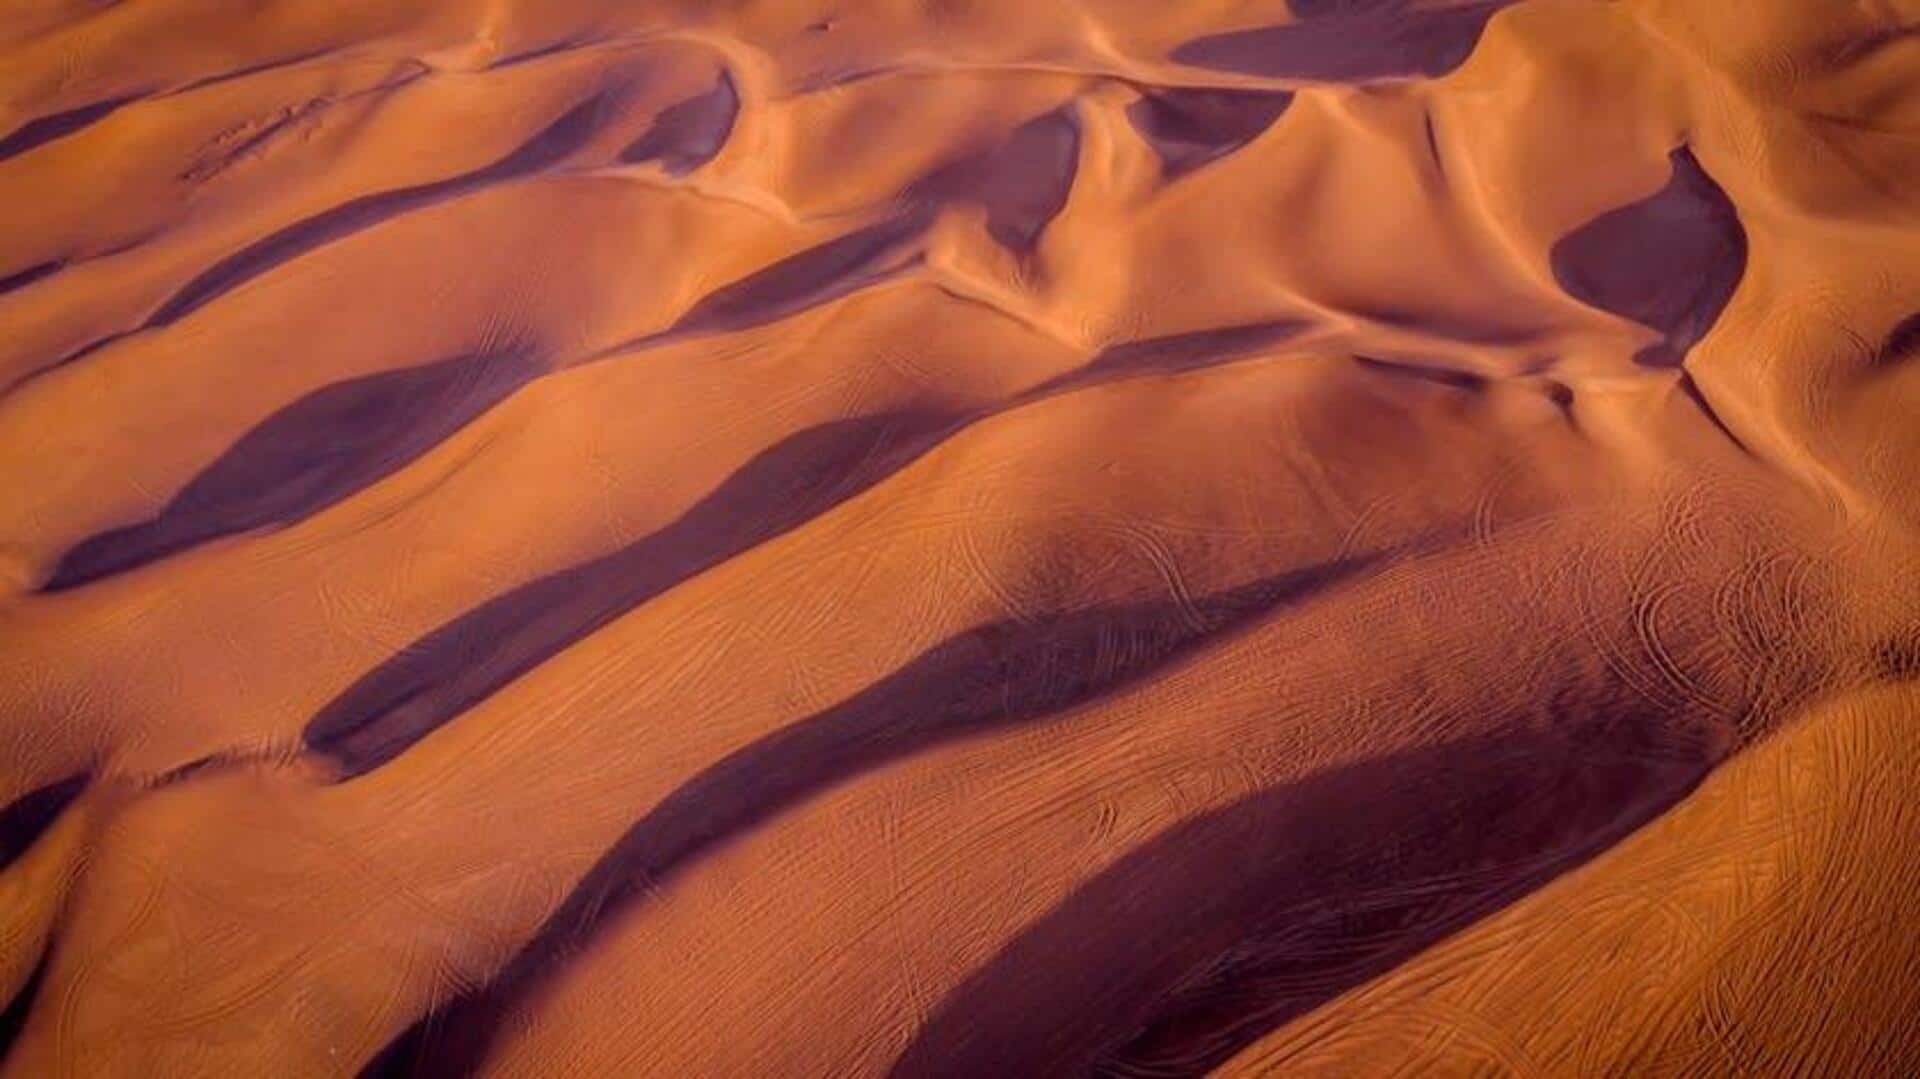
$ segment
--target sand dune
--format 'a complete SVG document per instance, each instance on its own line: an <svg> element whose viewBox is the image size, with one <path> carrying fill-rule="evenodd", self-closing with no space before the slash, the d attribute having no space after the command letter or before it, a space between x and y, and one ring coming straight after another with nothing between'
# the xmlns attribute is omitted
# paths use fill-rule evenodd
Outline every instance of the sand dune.
<svg viewBox="0 0 1920 1079"><path fill-rule="evenodd" d="M1200 0L961 0L145 4L62 0L0 9L0 816L0 1072L9 1075L1909 1075L1920 1067L1913 723L1920 715L1920 7L1901 0Z"/></svg>

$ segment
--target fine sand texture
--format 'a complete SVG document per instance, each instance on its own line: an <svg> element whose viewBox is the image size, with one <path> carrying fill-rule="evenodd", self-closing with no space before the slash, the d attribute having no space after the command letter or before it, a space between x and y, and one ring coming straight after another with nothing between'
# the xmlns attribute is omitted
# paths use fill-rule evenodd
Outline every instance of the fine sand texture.
<svg viewBox="0 0 1920 1079"><path fill-rule="evenodd" d="M1920 0L0 0L0 1075L11 1076L820 1076L1916 1076L1920 1055Z"/></svg>

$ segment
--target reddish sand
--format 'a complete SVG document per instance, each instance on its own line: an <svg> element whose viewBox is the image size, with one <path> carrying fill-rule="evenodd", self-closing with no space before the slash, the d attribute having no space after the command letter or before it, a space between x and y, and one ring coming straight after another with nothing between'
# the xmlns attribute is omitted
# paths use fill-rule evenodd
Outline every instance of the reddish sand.
<svg viewBox="0 0 1920 1079"><path fill-rule="evenodd" d="M1920 8L1916 0L769 0L39 1L0 13L0 1068L8 1075L1847 1075L1920 1074L1920 297Z"/></svg>

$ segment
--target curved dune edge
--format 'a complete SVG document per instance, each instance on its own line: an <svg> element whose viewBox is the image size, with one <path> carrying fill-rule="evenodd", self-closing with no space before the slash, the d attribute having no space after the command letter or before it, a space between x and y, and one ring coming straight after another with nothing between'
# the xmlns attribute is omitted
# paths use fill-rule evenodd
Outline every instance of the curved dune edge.
<svg viewBox="0 0 1920 1079"><path fill-rule="evenodd" d="M1912 683L1854 694L1814 708L1781 737L1715 774L1686 803L1594 862L1381 979L1243 1050L1220 1075L1341 1074L1384 1060L1460 1073L1589 1074L1622 1069L1663 1074L1804 1067L1817 1074L1894 1074L1920 1051L1908 1019L1916 1003L1916 958L1906 942L1904 903L1920 870L1909 844L1910 814L1898 794L1916 760L1908 724L1920 703ZM1806 1003L1791 984L1805 979L1820 984L1822 1022L1807 1022ZM1566 1023L1567 1012L1618 1015L1623 1021L1594 1025Z"/></svg>
<svg viewBox="0 0 1920 1079"><path fill-rule="evenodd" d="M1678 0L917 4L284 3L221 18L169 3L0 16L0 197L23 212L0 241L0 901L0 1067L7 1074L1568 1074L1819 1071L1899 1075L1920 1063L1907 787L1920 662L1920 446L1912 82L1920 12Z"/></svg>

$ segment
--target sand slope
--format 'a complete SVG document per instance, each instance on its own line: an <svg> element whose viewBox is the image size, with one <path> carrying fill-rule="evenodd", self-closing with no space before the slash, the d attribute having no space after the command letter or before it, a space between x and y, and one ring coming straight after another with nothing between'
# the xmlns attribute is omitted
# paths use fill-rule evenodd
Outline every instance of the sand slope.
<svg viewBox="0 0 1920 1079"><path fill-rule="evenodd" d="M1920 716L1920 4L1789 0L1204 0L435 3L165 0L0 6L0 782L0 1069L9 1075L1909 1074L1920 1066L1913 721Z"/></svg>

